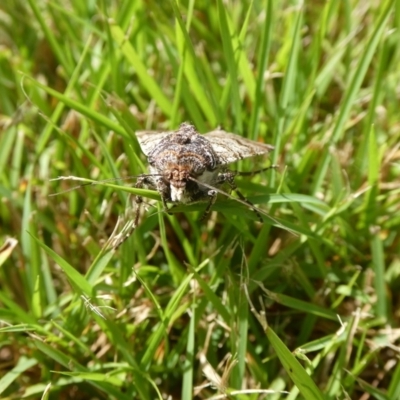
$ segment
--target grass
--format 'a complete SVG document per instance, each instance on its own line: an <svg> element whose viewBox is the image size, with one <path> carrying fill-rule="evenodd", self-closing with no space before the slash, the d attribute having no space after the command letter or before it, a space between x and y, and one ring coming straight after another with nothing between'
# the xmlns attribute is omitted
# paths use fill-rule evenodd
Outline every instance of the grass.
<svg viewBox="0 0 400 400"><path fill-rule="evenodd" d="M62 3L31 0L1 5L0 88L0 391L1 399L176 399L204 398L277 399L400 399L399 338L399 155L400 131L398 122L400 37L400 2L394 1L298 2L294 1L190 2L124 1ZM198 221L206 205L178 206L170 216L163 213L155 191L135 189L130 181L106 182L51 196L77 185L75 181L54 179L60 176L76 176L87 182L139 175L147 168L134 134L137 129L175 129L182 121L190 121L203 133L221 124L226 130L276 146L270 161L280 168L256 176L236 179L240 190L267 214L262 225L251 210L230 199L219 198L208 221ZM119 217L126 222L132 218L132 195L140 193L149 205L133 235L116 251L106 251L107 240L112 236ZM248 159L237 167L248 172L265 165Z"/></svg>

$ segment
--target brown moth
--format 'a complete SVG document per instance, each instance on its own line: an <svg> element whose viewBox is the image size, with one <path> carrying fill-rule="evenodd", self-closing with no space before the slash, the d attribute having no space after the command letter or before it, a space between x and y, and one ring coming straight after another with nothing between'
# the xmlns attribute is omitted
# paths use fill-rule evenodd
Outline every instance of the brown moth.
<svg viewBox="0 0 400 400"><path fill-rule="evenodd" d="M140 131L135 133L143 152L148 158L150 173L139 177L136 187L140 188L144 186L157 190L161 196L164 208L168 210L167 203L185 204L203 201L209 201L203 217L207 215L215 201L220 187L227 182L232 190L236 190L241 200L255 210L254 206L250 203L237 191L233 178L239 173L227 170L227 165L246 158L267 154L275 148L270 145L257 142L217 129L202 135L197 132L194 126L188 123L182 123L178 130L165 132L149 131ZM142 200L139 196L137 200L140 204ZM256 210L257 215L261 218Z"/></svg>
<svg viewBox="0 0 400 400"><path fill-rule="evenodd" d="M149 173L138 176L135 188L147 187L159 191L165 212L169 211L167 203L180 204L188 204L198 202L208 202L205 210L202 219L208 215L219 193L231 198L234 198L220 187L227 183L231 190L235 190L239 197L234 199L251 208L262 222L260 213L264 214L271 220L280 225L280 223L257 208L250 202L237 190L234 179L238 175L252 175L276 167L272 166L257 171L245 172L238 172L229 170L228 165L234 162L259 155L264 155L274 150L273 146L253 141L219 129L209 132L203 135L198 133L194 126L188 123L182 123L176 131L159 132L155 131L137 131L136 135L141 149L146 156L149 164ZM133 216L117 234L119 222L106 247L116 249L129 237L137 226L139 221L140 207L143 201L142 196L136 196L135 200L137 208ZM105 181L85 183L64 192L72 190L82 186L111 181L121 178L115 178ZM86 181L82 178L70 176L55 179Z"/></svg>

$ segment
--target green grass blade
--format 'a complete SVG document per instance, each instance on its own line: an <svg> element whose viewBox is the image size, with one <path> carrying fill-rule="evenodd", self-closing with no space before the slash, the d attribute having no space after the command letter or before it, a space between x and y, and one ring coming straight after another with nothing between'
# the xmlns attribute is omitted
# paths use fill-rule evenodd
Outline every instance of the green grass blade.
<svg viewBox="0 0 400 400"><path fill-rule="evenodd" d="M110 30L112 36L126 58L134 68L142 85L145 87L148 93L166 115L169 116L171 112L171 107L170 102L162 92L154 79L149 75L145 66L132 45L127 40L124 33L118 25L112 23Z"/></svg>
<svg viewBox="0 0 400 400"><path fill-rule="evenodd" d="M37 364L37 360L33 358L21 357L15 367L8 372L0 378L0 395L16 380L20 378L21 374L22 374L27 370L33 367Z"/></svg>
<svg viewBox="0 0 400 400"><path fill-rule="evenodd" d="M71 284L75 290L86 295L90 297L92 294L93 288L85 278L72 266L68 262L62 258L55 252L43 243L39 241L36 237L31 234L31 238L61 267L68 277Z"/></svg>
<svg viewBox="0 0 400 400"><path fill-rule="evenodd" d="M324 400L325 398L318 388L315 383L310 377L288 348L284 344L274 331L269 326L265 333L275 350L285 370L299 390L305 399L314 400Z"/></svg>
<svg viewBox="0 0 400 400"><path fill-rule="evenodd" d="M376 24L366 47L355 70L347 90L340 109L339 114L332 133L330 140L331 143L336 143L342 136L348 117L368 68L369 65L378 45L385 28L394 4L394 0L388 0L384 5L380 16L376 23ZM314 183L314 192L319 189L326 174L331 158L330 153L326 152L323 159Z"/></svg>
<svg viewBox="0 0 400 400"><path fill-rule="evenodd" d="M231 41L232 34L229 29L228 24L225 8L221 0L217 0L221 32L222 41L227 65L230 77L231 88L231 92L232 110L235 117L235 129L238 133L242 133L243 128L242 124L241 111L241 103L238 84L237 68L236 61L234 56L233 45Z"/></svg>

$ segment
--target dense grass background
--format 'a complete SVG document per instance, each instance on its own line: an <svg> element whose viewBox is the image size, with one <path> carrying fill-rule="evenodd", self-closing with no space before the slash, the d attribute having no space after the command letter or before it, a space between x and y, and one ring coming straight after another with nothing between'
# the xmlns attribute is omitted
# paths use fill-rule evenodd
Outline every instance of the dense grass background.
<svg viewBox="0 0 400 400"><path fill-rule="evenodd" d="M400 1L275 1L271 0L237 1L70 1L16 0L0 4L0 244L0 395L2 399L152 399L229 398L252 399L400 399L399 233L400 223L400 122ZM221 198L208 222L198 222L205 205L178 207L172 216L159 212L158 193L144 191L149 208L135 232L117 251L104 251L120 215L121 226L132 217L131 182L90 186L53 197L48 196L74 186L76 182L50 180L63 175L97 180L141 174L147 166L133 134L138 129L174 129L183 121L192 121L201 133L221 125L227 130L277 146L270 161L279 165L279 169L236 182L243 193L282 224L258 223L253 213L238 203ZM250 160L238 166L246 171L269 164Z"/></svg>

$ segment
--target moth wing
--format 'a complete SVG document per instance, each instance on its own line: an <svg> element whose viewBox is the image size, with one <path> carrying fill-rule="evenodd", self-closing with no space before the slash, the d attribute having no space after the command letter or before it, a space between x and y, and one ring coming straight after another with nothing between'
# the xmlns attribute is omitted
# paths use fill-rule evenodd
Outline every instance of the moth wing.
<svg viewBox="0 0 400 400"><path fill-rule="evenodd" d="M136 133L135 133L142 151L147 157L151 151L167 136L171 134L171 132L147 131L136 131Z"/></svg>
<svg viewBox="0 0 400 400"><path fill-rule="evenodd" d="M219 163L223 165L235 162L242 159L252 157L254 156L267 154L275 148L273 146L247 139L235 134L226 132L220 129L215 130L207 133L205 135L219 159Z"/></svg>

